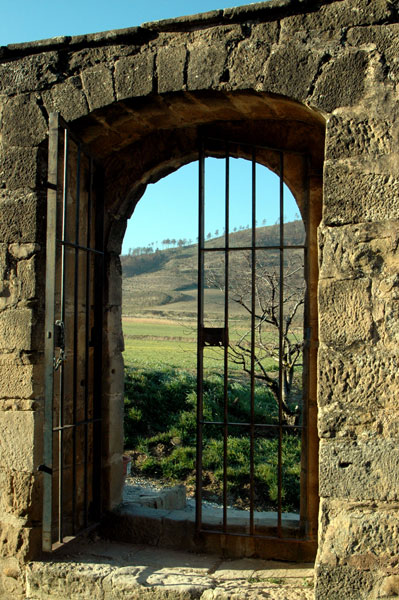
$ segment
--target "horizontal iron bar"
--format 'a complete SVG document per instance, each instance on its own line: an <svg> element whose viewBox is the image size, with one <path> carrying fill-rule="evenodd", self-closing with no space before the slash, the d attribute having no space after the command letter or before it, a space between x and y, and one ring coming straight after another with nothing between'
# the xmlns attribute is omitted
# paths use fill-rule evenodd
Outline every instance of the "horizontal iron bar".
<svg viewBox="0 0 399 600"><path fill-rule="evenodd" d="M290 250L294 249L298 250L302 250L306 249L306 246L296 245L291 245L285 246L276 245L274 246L255 246L255 251L260 250ZM228 252L235 251L252 251L253 247L251 246L247 246L235 247L229 246ZM227 248L221 247L213 247L209 248L205 247L201 249L204 252L225 252Z"/></svg>
<svg viewBox="0 0 399 600"><path fill-rule="evenodd" d="M58 243L63 246L67 246L72 248L75 249L95 253L93 254L104 255L104 252L93 248L80 245L64 240L57 239L57 243Z"/></svg>
<svg viewBox="0 0 399 600"><path fill-rule="evenodd" d="M275 424L270 424L254 423L253 426L257 428L275 428L279 430L280 426L278 423L274 425ZM252 425L251 423L243 422L228 422L227 425L232 426L240 426L251 427ZM206 425L223 425L226 424L222 421L201 421L201 424ZM280 425L284 429L299 429L297 430L305 429L305 427L300 425Z"/></svg>
<svg viewBox="0 0 399 600"><path fill-rule="evenodd" d="M264 536L257 534L238 533L228 532L223 532L222 530L204 529L201 528L198 533L224 535L235 537L239 537L252 538L262 539L270 541L277 541L287 543L293 543L304 544L314 541L309 538L304 537L300 538L287 537L269 536Z"/></svg>
<svg viewBox="0 0 399 600"><path fill-rule="evenodd" d="M79 421L75 423L71 424L64 425L60 427L53 428L53 432L55 432L78 427L78 426L87 425L97 422L101 422L103 420L100 418L95 418L86 420L83 421Z"/></svg>

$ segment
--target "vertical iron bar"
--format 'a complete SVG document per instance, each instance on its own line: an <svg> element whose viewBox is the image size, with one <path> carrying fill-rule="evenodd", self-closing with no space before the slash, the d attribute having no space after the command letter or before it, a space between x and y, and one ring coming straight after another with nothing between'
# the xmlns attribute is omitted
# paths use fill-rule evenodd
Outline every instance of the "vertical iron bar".
<svg viewBox="0 0 399 600"><path fill-rule="evenodd" d="M85 422L84 429L84 527L88 527L88 426L88 422L89 383L90 371L89 365L90 357L90 310L91 260L91 253L86 250L86 278L85 311L85 382L84 405L84 418ZM87 202L86 239L86 247L90 249L91 239L92 198L93 178L93 159L89 158L89 186Z"/></svg>
<svg viewBox="0 0 399 600"><path fill-rule="evenodd" d="M79 250L75 247L74 276L74 300L73 319L74 323L73 328L73 382L72 413L72 422L73 426L72 431L72 532L74 536L76 532L76 493L77 481L76 464L77 460L76 441L77 403L77 381L78 359L78 339L79 286ZM75 213L75 245L79 246L80 190L81 164L81 151L80 144L77 145L77 153L76 184Z"/></svg>
<svg viewBox="0 0 399 600"><path fill-rule="evenodd" d="M256 272L256 176L256 152L255 147L252 150L252 228L251 251L251 355L250 378L250 534L254 535L254 426L255 418L254 414L255 392L255 318Z"/></svg>
<svg viewBox="0 0 399 600"><path fill-rule="evenodd" d="M225 265L225 287L224 310L224 324L227 338L229 326L229 231L230 194L230 165L229 146L226 142L225 173ZM227 472L228 462L227 458L228 442L228 344L227 339L224 346L224 413L223 436L223 531L227 532Z"/></svg>
<svg viewBox="0 0 399 600"><path fill-rule="evenodd" d="M308 497L310 493L309 488L309 403L309 381L310 377L309 368L310 363L309 356L310 352L311 334L309 291L309 285L306 285L305 292L303 319L303 346L302 363L303 367L302 376L302 420L301 449L300 501L300 531L303 536L306 532L306 526L310 516L309 511ZM303 172L303 192L302 214L305 230L305 235L303 255L304 272L303 273L304 281L309 283L310 278L309 267L309 254L308 254L309 242L309 158L304 155L302 164Z"/></svg>
<svg viewBox="0 0 399 600"><path fill-rule="evenodd" d="M100 253L95 253L94 278L94 313L93 342L94 346L93 381L93 464L93 487L92 491L93 509L92 519L99 520L102 510L101 476L102 472L102 447L101 443L102 429L102 371L103 309L104 271L105 267L104 260L104 199L103 194L104 184L102 172L97 167L95 177L95 215L95 247Z"/></svg>
<svg viewBox="0 0 399 600"><path fill-rule="evenodd" d="M61 363L60 369L59 390L60 394L58 423L59 431L59 473L58 496L59 501L58 508L58 540L61 544L63 540L63 520L64 516L63 511L63 449L64 401L64 380L65 376L64 369L64 363ZM63 127L64 135L64 160L62 212L62 225L61 242L66 241L67 217L68 176L69 140L69 136L67 128ZM61 279L60 302L60 313L62 323L65 323L66 308L65 303L66 265L66 250L65 245L61 243ZM67 336L67 330L64 335Z"/></svg>
<svg viewBox="0 0 399 600"><path fill-rule="evenodd" d="M53 441L53 409L54 377L54 333L55 309L56 244L57 212L58 160L59 113L51 113L49 118L48 169L47 215L46 258L45 318L45 382L43 464L49 469L43 472L43 513L42 536L42 548L44 552L50 552L52 548L52 495Z"/></svg>
<svg viewBox="0 0 399 600"><path fill-rule="evenodd" d="M284 349L283 328L284 312L283 308L284 298L284 155L280 152L280 266L279 279L280 283L279 298L279 427L278 450L278 536L282 537L282 447L283 397L283 388L284 384L283 371L283 353Z"/></svg>
<svg viewBox="0 0 399 600"><path fill-rule="evenodd" d="M197 532L201 529L202 519L202 471L203 419L203 338L204 316L204 207L204 186L205 168L204 143L201 139L199 153L199 194L198 217L198 259L197 314L197 439L196 468L196 526Z"/></svg>

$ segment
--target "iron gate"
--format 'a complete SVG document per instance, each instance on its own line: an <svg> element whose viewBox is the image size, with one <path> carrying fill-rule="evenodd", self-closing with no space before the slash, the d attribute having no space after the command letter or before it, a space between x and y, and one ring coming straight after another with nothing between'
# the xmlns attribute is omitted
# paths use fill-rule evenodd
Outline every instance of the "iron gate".
<svg viewBox="0 0 399 600"><path fill-rule="evenodd" d="M39 468L43 473L44 496L43 509L43 550L48 552L99 519L101 499L100 477L101 473L101 383L103 288L103 230L104 212L101 168L58 113L51 113L49 123L46 271L44 455L43 464Z"/></svg>
<svg viewBox="0 0 399 600"><path fill-rule="evenodd" d="M197 367L197 433L196 522L197 534L237 536L246 536L278 546L277 554L293 558L297 545L307 544L311 555L315 548L314 537L309 545L308 531L307 492L307 343L305 332L309 332L305 281L308 256L306 240L308 201L302 205L303 240L286 239L286 224L284 220L284 171L286 156L283 150L207 138L202 140L199 158L198 316ZM249 156L251 164L250 203L251 221L249 238L237 242L230 228L230 168L232 157ZM266 242L259 238L257 226L257 164L266 154L279 178L278 204L280 218L276 228L276 240ZM205 240L206 188L205 158L211 156L224 159L224 234L217 244ZM204 512L204 488L210 476L204 463L211 444L223 456L221 509L218 518L210 518ZM296 483L300 501L296 514L287 514L285 498L288 478L284 459L288 446L295 438L301 446L301 456ZM204 386L204 366L211 351L223 367L223 404L215 409ZM249 404L239 419L233 411L235 368L239 362L247 375ZM295 346L297 353L295 368L289 373L296 379L295 401L300 408L293 409L290 417L287 412L290 399L286 397L287 355ZM259 336L263 327L263 337L272 331L277 368L269 373L262 362L268 354L261 351ZM261 470L274 470L275 487L273 494L275 509L262 509L262 495L269 493L261 483ZM235 511L229 489L231 478L239 470L245 498L242 511ZM207 293L211 287L218 288L223 305L223 317L219 320L207 310ZM235 318L231 311L232 303L241 304L242 311L247 314L247 326L238 339L234 329ZM269 415L259 404L258 393L272 394L276 403ZM289 156L300 162L304 178L304 194L306 198L307 156L293 152ZM235 281L245 290L246 298L232 298ZM293 292L292 276L297 282L299 273L303 283L302 292ZM249 452L243 459L236 456L234 447L238 444ZM269 287L269 296L262 301L261 276ZM268 445L275 448L275 456L266 458L263 448ZM280 548L294 545L291 555ZM263 391L257 387L256 380L263 382ZM217 255L220 263L214 263Z"/></svg>

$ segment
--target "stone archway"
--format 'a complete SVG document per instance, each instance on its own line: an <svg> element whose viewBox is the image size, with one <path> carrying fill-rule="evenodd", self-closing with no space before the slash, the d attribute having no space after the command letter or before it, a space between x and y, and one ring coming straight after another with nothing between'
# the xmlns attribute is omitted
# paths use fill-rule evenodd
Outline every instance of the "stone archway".
<svg viewBox="0 0 399 600"><path fill-rule="evenodd" d="M396 162L397 13L389 0L321 0L315 4L278 1L157 23L122 31L51 40L0 49L0 178L2 287L0 322L1 381L0 444L2 488L1 511L2 566L20 573L20 562L38 555L41 531L41 475L36 472L41 459L43 384L43 313L47 122L50 111L60 111L104 162L106 174L107 221L106 230L110 274L117 272L117 257L126 219L149 181L154 181L192 159L199 128L216 127L230 135L278 136L285 148L308 144L313 166L314 202L320 199L324 121L326 126L323 211L319 235L321 274L318 301L320 324L318 383L321 518L317 598L328 598L330 594L379 594L381 581L395 570L389 561L398 551L394 534L397 518L396 454L397 316L395 292L398 176ZM117 461L120 433L109 418L105 469ZM108 332L117 332L119 300L114 288L108 290ZM120 394L116 374L119 363L110 366L106 403ZM108 505L116 501L118 484L110 482ZM118 335L108 337L111 355L118 346Z"/></svg>

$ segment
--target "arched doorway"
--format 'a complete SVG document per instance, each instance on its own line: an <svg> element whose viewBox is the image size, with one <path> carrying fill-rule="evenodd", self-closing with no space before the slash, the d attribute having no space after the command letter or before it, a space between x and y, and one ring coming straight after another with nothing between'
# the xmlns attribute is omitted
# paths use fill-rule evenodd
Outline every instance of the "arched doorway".
<svg viewBox="0 0 399 600"><path fill-rule="evenodd" d="M119 251L126 220L145 188L146 183L156 180L199 155L202 139L207 136L219 141L211 143L208 151L211 156L226 155L226 139L232 147L231 155L251 159L256 148L256 161L279 173L282 181L286 181L293 191L302 214L306 216L307 244L305 268L308 282L306 327L308 332L306 369L307 373L307 416L308 426L304 470L308 474L303 480L303 514L307 515L302 522L302 531L315 550L317 499L317 439L315 425L315 398L317 321L316 310L317 259L315 254L316 242L316 228L320 218L320 193L323 135L322 121L295 103L288 106L285 101L281 108L289 114L291 108L297 117L302 113L303 120L292 119L266 120L244 118L234 121L201 122L178 128L170 124L170 114L165 115L165 128L158 127L137 142L131 143L133 124L127 135L126 146L117 152L102 149L105 168L105 227L106 253L104 352L103 384L102 487L104 494L103 508L110 508L120 500L122 481L122 420L121 413L123 388L121 344ZM175 108L170 98L170 104L181 119L182 98L177 96ZM90 137L92 129L85 134L85 123L83 119L78 125L82 137ZM275 540L281 539L281 507L278 530ZM99 139L92 138L90 144L94 151ZM268 98L264 97L258 108L267 106ZM243 94L238 94L240 103L245 106ZM281 142L276 152L274 143L277 138ZM298 556L298 544L289 546L295 548L294 555ZM247 117L245 107L240 117ZM202 118L209 121L206 110ZM281 236L279 247L284 250ZM280 167L284 161L284 174ZM106 110L103 118L109 118ZM278 551L280 558L285 552ZM252 430L256 424L252 421Z"/></svg>

